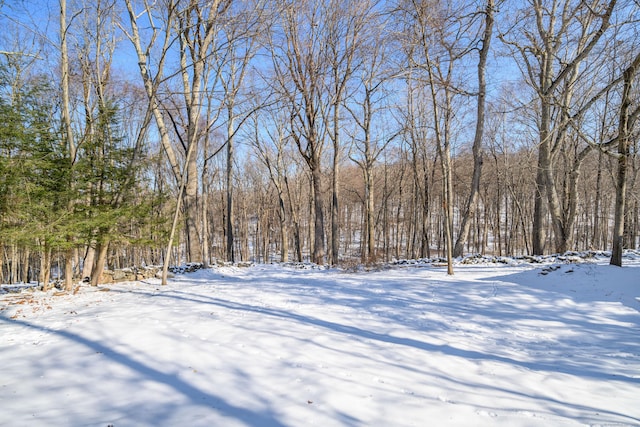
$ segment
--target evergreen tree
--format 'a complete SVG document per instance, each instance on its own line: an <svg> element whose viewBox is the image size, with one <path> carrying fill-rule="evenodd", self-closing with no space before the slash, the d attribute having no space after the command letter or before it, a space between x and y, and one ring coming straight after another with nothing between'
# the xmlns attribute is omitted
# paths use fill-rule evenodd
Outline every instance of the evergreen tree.
<svg viewBox="0 0 640 427"><path fill-rule="evenodd" d="M0 241L4 246L19 247L25 250L38 249L41 258L40 279L47 286L50 273L50 255L53 249L64 247L65 240L61 238L72 222L69 214L64 208L71 195L67 187L70 177L69 163L53 127L54 107L50 96L51 88L44 78L36 76L24 82L13 78L8 66L3 63L0 78L1 93L0 100L0 114L4 119L0 124L0 209Z"/></svg>

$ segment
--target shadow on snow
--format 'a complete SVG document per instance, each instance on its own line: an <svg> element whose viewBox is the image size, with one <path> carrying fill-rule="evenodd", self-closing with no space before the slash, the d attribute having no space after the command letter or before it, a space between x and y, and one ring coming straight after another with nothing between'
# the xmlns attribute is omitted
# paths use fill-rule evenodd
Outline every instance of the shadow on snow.
<svg viewBox="0 0 640 427"><path fill-rule="evenodd" d="M116 363L129 368L145 380L163 384L186 398L193 405L206 407L226 417L240 421L252 426L281 427L285 426L272 411L258 412L232 404L221 397L204 391L175 375L168 374L138 361L99 342L64 330L57 330L15 319L10 319L0 316L0 321L10 324L16 324L31 329L56 335L86 347L97 353L101 353L105 357ZM165 409L154 415L155 419L151 425L163 425L167 421L166 417L170 414L172 405L162 403ZM134 420L126 420L128 424Z"/></svg>

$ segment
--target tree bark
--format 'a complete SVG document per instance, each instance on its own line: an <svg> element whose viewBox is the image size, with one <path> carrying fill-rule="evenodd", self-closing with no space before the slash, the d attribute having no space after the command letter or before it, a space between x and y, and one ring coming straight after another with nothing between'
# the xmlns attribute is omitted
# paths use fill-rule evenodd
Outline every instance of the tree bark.
<svg viewBox="0 0 640 427"><path fill-rule="evenodd" d="M283 264L288 262L289 243L288 224L287 226L286 210L283 191L280 186L278 189L279 223L280 225L281 245L281 258L280 260Z"/></svg>
<svg viewBox="0 0 640 427"><path fill-rule="evenodd" d="M109 247L109 241L97 242L94 263L92 270L91 282L91 286L96 286L101 283L102 273L103 273L106 262L107 255Z"/></svg>
<svg viewBox="0 0 640 427"><path fill-rule="evenodd" d="M39 278L42 284L43 291L47 291L50 287L51 262L52 250L50 245L46 242L45 242L42 249L40 267L40 276Z"/></svg>
<svg viewBox="0 0 640 427"><path fill-rule="evenodd" d="M311 173L312 177L313 197L315 215L314 216L313 248L312 261L319 265L324 265L324 241L325 237L324 228L324 218L322 198L322 173L318 164L318 166L312 168Z"/></svg>
<svg viewBox="0 0 640 427"><path fill-rule="evenodd" d="M339 161L339 157L340 147L338 126L339 104L334 105L334 135L333 139L334 145L333 161L332 188L331 219L331 255L330 264L336 266L339 259L339 244L340 240L339 217Z"/></svg>
<svg viewBox="0 0 640 427"><path fill-rule="evenodd" d="M234 146L233 129L233 115L231 111L229 111L227 132L228 136L227 145L226 181L226 247L227 261L233 263L235 262L234 239L234 221L235 217L234 208L233 179Z"/></svg>
<svg viewBox="0 0 640 427"><path fill-rule="evenodd" d="M294 248L296 256L296 262L302 262L303 260L302 249L301 234L299 218L299 205L294 208L293 198L288 178L285 175L284 182L287 193L287 197L289 201L289 209L291 213L292 223L293 228Z"/></svg>
<svg viewBox="0 0 640 427"><path fill-rule="evenodd" d="M630 118L631 97L633 82L637 68L640 67L640 53L623 73L623 87L619 117L618 134L618 166L614 222L612 255L610 261L610 265L622 266L622 260L624 241L625 219L627 183L626 177L630 152L630 133L634 123Z"/></svg>
<svg viewBox="0 0 640 427"><path fill-rule="evenodd" d="M367 244L366 259L366 263L373 263L376 261L375 252L375 231L374 208L375 204L374 199L373 172L371 167L367 167L365 172L366 198L366 240Z"/></svg>
<svg viewBox="0 0 640 427"><path fill-rule="evenodd" d="M20 279L22 283L28 283L29 281L29 269L30 263L29 265L30 256L30 252L29 248L24 248L22 256L21 271Z"/></svg>
<svg viewBox="0 0 640 427"><path fill-rule="evenodd" d="M73 256L74 248L68 248L65 252L64 276L64 289L67 291L71 291L73 288Z"/></svg>

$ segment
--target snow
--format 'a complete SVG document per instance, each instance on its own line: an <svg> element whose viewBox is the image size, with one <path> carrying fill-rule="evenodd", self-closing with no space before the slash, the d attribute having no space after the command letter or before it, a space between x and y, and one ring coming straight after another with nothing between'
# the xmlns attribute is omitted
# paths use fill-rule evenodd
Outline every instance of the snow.
<svg viewBox="0 0 640 427"><path fill-rule="evenodd" d="M335 269L305 269L279 265L258 265L246 268L222 267L177 276L163 287L155 280L96 287L83 285L75 295L54 291L25 291L0 295L0 426L393 426L565 426L640 426L640 260L630 259L624 268L610 267L602 257L585 262L549 262L538 264L520 261L455 265L455 276L446 276L446 269L419 262L398 265L375 271L348 272Z"/></svg>

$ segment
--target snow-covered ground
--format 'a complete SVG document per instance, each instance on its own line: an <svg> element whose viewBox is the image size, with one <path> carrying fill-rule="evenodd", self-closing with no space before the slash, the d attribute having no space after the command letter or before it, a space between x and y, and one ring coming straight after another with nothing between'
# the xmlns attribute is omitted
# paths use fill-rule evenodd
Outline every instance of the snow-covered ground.
<svg viewBox="0 0 640 427"><path fill-rule="evenodd" d="M526 263L457 265L455 277L448 277L444 268L424 264L402 265L379 271L359 272L260 265L248 268L226 267L177 276L164 288L156 281L119 284L96 288L82 286L76 295L37 291L0 295L0 425L5 426L450 426L517 426L640 425L640 301L640 261L628 260L624 268L611 267L602 259L580 263L530 264Z"/></svg>

